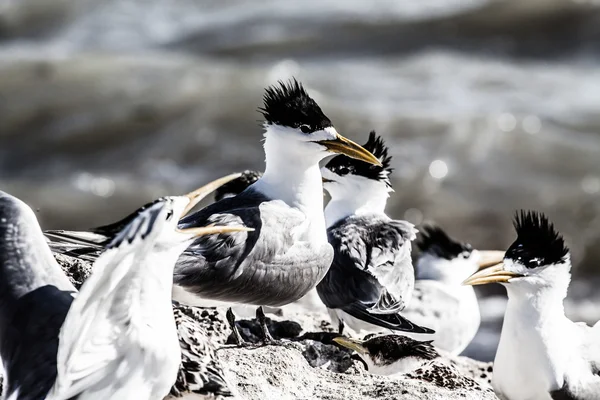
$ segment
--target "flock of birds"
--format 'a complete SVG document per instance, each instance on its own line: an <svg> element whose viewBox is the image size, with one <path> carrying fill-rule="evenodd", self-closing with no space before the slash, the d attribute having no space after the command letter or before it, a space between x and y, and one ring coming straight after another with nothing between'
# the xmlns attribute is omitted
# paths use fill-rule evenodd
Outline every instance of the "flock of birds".
<svg viewBox="0 0 600 400"><path fill-rule="evenodd" d="M517 239L506 251L481 251L449 237L441 228L429 225L417 229L410 223L389 218L384 211L392 186L389 178L391 158L382 139L372 132L363 147L341 136L300 83L294 80L266 88L263 107L266 166L264 173L248 172L226 176L186 195L158 198L120 221L85 232L42 231L32 210L17 198L0 191L0 354L5 372L3 399L164 399L175 383L181 362L181 337L190 333L177 328L171 300L195 307L228 306L227 318L239 347L247 345L238 330L231 306L242 304L256 306L256 317L262 329L264 345L278 344L269 331L265 312L295 302L316 291L340 333L333 341L358 353L371 373L387 375L405 373L439 356L438 349L459 355L475 335L481 319L473 285L500 283L506 287L509 299L491 383L499 398L509 400L600 399L600 323L592 327L566 319L562 305L570 280L570 254L562 237L543 213L520 211L514 221ZM94 262L92 274L77 292L52 255L53 251ZM216 189L216 202L190 214L200 200ZM378 332L362 340L341 335L347 326L356 333ZM420 255L413 266L411 248L418 232ZM323 209L323 189L332 198ZM336 155L321 168L319 163L332 154ZM392 330L403 334L380 334Z"/></svg>

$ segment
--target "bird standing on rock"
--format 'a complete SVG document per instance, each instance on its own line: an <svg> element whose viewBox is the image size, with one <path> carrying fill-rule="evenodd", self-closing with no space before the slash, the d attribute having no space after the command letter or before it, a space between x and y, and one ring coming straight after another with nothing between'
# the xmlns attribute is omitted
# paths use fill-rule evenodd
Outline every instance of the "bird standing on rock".
<svg viewBox="0 0 600 400"><path fill-rule="evenodd" d="M333 250L327 239L323 211L322 180L318 162L331 153L340 153L374 164L381 164L369 151L341 136L300 83L294 80L287 83L281 83L266 89L262 111L265 121L265 145L266 167L263 176L237 196L223 199L183 219L180 226L185 228L215 224L221 225L240 224L255 228L254 232L242 232L205 240L200 238L185 251L176 266L174 278L174 299L186 304L204 306L247 304L258 306L257 315L267 342L272 341L260 306L281 306L295 301L302 297L320 281L331 265ZM227 315L239 343L241 339L235 327L233 313Z"/></svg>
<svg viewBox="0 0 600 400"><path fill-rule="evenodd" d="M500 283L507 288L508 300L500 341L495 359L492 383L495 392L503 400L553 399L586 400L600 399L600 322L591 327L583 323L573 323L564 314L563 301L566 296L570 280L571 263L569 250L563 238L544 214L532 211L522 211L515 216L514 226L518 237L506 252L503 262L475 273L463 283L470 285Z"/></svg>
<svg viewBox="0 0 600 400"><path fill-rule="evenodd" d="M364 147L380 159L382 165L373 165L341 155L332 158L322 170L325 188L332 197L325 209L328 238L334 249L334 258L332 266L317 287L317 293L328 309L334 323L338 325L341 334L345 325L356 331L375 331L386 329L423 333L434 333L429 329L415 324L404 317L401 312L411 300L414 284L414 273L411 257L411 242L416 236L416 229L409 222L390 219L384 211L389 194L393 190L389 179L391 158L382 139L372 131Z"/></svg>

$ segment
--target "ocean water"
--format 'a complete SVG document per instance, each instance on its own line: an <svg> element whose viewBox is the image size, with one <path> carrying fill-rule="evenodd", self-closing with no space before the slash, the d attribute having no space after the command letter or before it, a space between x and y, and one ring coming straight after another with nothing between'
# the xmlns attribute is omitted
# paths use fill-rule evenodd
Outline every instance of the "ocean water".
<svg viewBox="0 0 600 400"><path fill-rule="evenodd" d="M373 128L387 139L392 155L394 193L388 205L389 215L415 222L436 221L454 236L481 248L505 249L513 239L511 220L515 209L534 209L546 212L565 236L573 254L575 279L567 309L572 317L592 322L600 318L600 305L592 294L600 269L600 59L600 2L581 0L528 0L328 1L291 1L92 0L5 0L0 3L0 187L24 199L36 209L44 228L86 228L115 220L151 198L170 193L182 193L213 178L242 169L263 169L259 107L264 86L295 76L304 83L342 134L362 143ZM503 289L490 287L482 295L495 295L482 302L484 322L480 335L466 354L485 360L493 357L503 310Z"/></svg>

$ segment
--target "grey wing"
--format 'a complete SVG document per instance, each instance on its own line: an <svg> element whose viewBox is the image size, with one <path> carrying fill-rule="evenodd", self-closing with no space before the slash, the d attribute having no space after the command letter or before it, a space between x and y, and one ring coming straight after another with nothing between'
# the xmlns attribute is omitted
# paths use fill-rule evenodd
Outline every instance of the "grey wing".
<svg viewBox="0 0 600 400"><path fill-rule="evenodd" d="M373 314L384 314L397 313L403 310L411 297L414 284L414 271L411 258L411 241L415 239L417 230L409 222L391 220L379 225L373 234L372 243L367 270L384 287L377 302L368 310Z"/></svg>
<svg viewBox="0 0 600 400"><path fill-rule="evenodd" d="M296 229L307 221L305 215L280 201L264 201L257 205L229 209L203 216L199 219L183 221L183 225L204 226L212 223L220 225L242 225L256 229L251 232L239 232L201 237L186 250L176 265L174 277L174 283L197 298L259 305L280 306L299 299L317 284L331 264L332 248L326 243L317 249L301 237L294 237ZM190 303L189 298L175 298L185 303ZM226 202L231 199L224 199L220 203ZM239 202L236 197L230 200Z"/></svg>

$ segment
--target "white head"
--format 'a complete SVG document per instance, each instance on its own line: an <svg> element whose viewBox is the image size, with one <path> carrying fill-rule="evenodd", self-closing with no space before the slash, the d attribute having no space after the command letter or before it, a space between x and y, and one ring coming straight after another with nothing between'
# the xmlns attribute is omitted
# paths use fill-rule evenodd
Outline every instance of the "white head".
<svg viewBox="0 0 600 400"><path fill-rule="evenodd" d="M544 214L533 211L522 211L516 214L514 225L517 234L517 238L506 252L503 262L478 272L467 279L464 283L472 285L494 283L502 283L507 289L509 296L513 295L535 296L550 292L553 297L562 301L566 294L570 280L570 270L571 266L569 250L566 245L563 238Z"/></svg>
<svg viewBox="0 0 600 400"><path fill-rule="evenodd" d="M428 279L440 281L450 284L460 285L466 278L480 269L500 262L505 254L501 251L481 251L473 249L469 243L455 241L446 234L440 227L432 225L426 225L419 228L420 238L417 245L421 253L416 264L417 279Z"/></svg>
<svg viewBox="0 0 600 400"><path fill-rule="evenodd" d="M223 184L239 177L241 174L233 174L214 181L194 191L182 196L170 196L160 198L143 206L127 217L111 225L99 228L103 230L116 232L106 249L118 248L124 243L132 243L137 240L152 244L152 251L172 253L175 258L188 247L190 243L198 237L203 235L252 230L241 226L213 226L184 229L178 229L179 221L190 211L208 194Z"/></svg>
<svg viewBox="0 0 600 400"><path fill-rule="evenodd" d="M265 121L265 149L267 160L265 175L271 174L270 167L281 168L285 163L289 164L298 163L309 165L315 164L332 153L341 153L374 164L379 164L378 160L369 152L357 144L338 134L332 123L299 82L294 79L286 83L281 82L266 89L263 100L265 105L258 110L263 114Z"/></svg>
<svg viewBox="0 0 600 400"><path fill-rule="evenodd" d="M390 166L391 158L388 154L388 150L382 138L372 131L367 141L363 147L379 159L382 165L374 165L342 155L332 158L321 170L324 189L331 195L331 200L325 210L327 224L331 225L340 219L350 215L359 215L363 213L383 213L385 208L389 193L393 191L389 177L393 170Z"/></svg>

